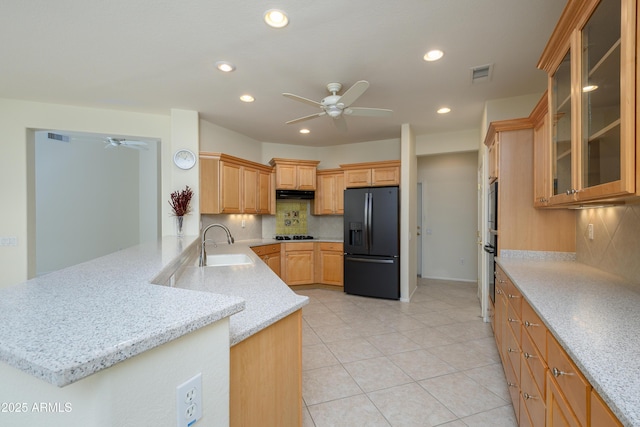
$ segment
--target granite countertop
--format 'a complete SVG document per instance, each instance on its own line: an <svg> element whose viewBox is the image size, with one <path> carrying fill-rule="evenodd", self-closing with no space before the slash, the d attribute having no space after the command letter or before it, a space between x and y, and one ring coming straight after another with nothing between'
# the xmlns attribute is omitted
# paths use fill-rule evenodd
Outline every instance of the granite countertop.
<svg viewBox="0 0 640 427"><path fill-rule="evenodd" d="M500 257L496 260L548 327L551 332L621 422L627 426L640 426L640 348L640 287L622 278L574 261L538 260L519 258Z"/></svg>
<svg viewBox="0 0 640 427"><path fill-rule="evenodd" d="M301 308L308 303L308 297L299 295L294 292L252 251L250 247L283 242L272 239L257 239L237 242L232 245L220 244L216 247L207 244L207 255L230 253L243 253L250 257L254 264L219 267L197 267L195 258L182 272L175 286L184 289L209 292L239 297L244 300L246 305L245 310L230 317L230 346L234 345ZM312 242L321 240L293 240L285 242Z"/></svg>
<svg viewBox="0 0 640 427"><path fill-rule="evenodd" d="M242 298L208 292L198 292L151 284L163 270L174 271L183 261L186 250L196 244L197 236L181 238L166 237L154 242L133 247L15 285L0 290L0 360L59 387L67 385L143 352L241 311L246 306Z"/></svg>

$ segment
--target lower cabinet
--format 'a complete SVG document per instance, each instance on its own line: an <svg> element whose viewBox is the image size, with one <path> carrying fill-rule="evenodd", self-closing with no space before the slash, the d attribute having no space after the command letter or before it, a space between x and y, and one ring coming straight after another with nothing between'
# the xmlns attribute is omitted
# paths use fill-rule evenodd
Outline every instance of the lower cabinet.
<svg viewBox="0 0 640 427"><path fill-rule="evenodd" d="M301 311L299 310L230 348L230 427L263 426L302 426L302 352Z"/></svg>
<svg viewBox="0 0 640 427"><path fill-rule="evenodd" d="M316 283L339 286L343 286L344 264L344 256L343 245L342 243L326 242L317 243L316 272Z"/></svg>
<svg viewBox="0 0 640 427"><path fill-rule="evenodd" d="M279 276L281 276L281 246L278 242L278 244L273 244L254 247L252 249L260 258L266 264Z"/></svg>
<svg viewBox="0 0 640 427"><path fill-rule="evenodd" d="M287 285L297 285L314 284L314 242L304 243L284 243L283 275L282 278Z"/></svg>
<svg viewBox="0 0 640 427"><path fill-rule="evenodd" d="M509 279L501 268L496 267L496 292L494 312L494 334L503 365L506 380L519 426L568 427L622 426L619 421L593 389L591 385L570 358L519 290Z"/></svg>
<svg viewBox="0 0 640 427"><path fill-rule="evenodd" d="M299 285L320 284L338 286L343 286L343 276L344 272L343 263L343 244L339 242L308 242L299 242L277 243L252 247L253 251L288 285L293 286Z"/></svg>

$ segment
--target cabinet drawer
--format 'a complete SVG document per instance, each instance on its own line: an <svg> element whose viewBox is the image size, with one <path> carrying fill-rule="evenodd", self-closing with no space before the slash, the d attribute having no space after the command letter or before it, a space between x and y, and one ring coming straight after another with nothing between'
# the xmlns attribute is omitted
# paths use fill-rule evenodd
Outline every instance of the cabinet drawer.
<svg viewBox="0 0 640 427"><path fill-rule="evenodd" d="M507 299L509 303L514 309L516 315L518 319L522 319L522 310L521 306L523 298L521 293L515 286L508 277L505 276L507 285L506 289L506 293Z"/></svg>
<svg viewBox="0 0 640 427"><path fill-rule="evenodd" d="M544 426L545 422L546 408L544 395L537 386L532 375L531 371L527 368L526 363L523 362L521 374L521 382L520 387L522 400L533 426ZM521 404L521 411L523 409Z"/></svg>
<svg viewBox="0 0 640 427"><path fill-rule="evenodd" d="M313 251L314 249L314 243L312 242L301 242L299 243L285 243L285 251Z"/></svg>
<svg viewBox="0 0 640 427"><path fill-rule="evenodd" d="M547 360L550 374L570 406L579 422L584 426L587 426L587 411L590 388L590 385L553 336L549 332L547 335Z"/></svg>
<svg viewBox="0 0 640 427"><path fill-rule="evenodd" d="M542 357L546 357L546 338L547 328L536 313L533 310L527 301L523 299L522 304L522 314L521 319L524 332L528 333L539 352Z"/></svg>
<svg viewBox="0 0 640 427"><path fill-rule="evenodd" d="M257 255L261 256L265 255L278 254L280 253L280 244L269 244L271 245L266 245L253 247L251 248Z"/></svg>
<svg viewBox="0 0 640 427"><path fill-rule="evenodd" d="M546 395L545 373L547 368L545 361L534 345L529 335L523 330L522 336L521 347L523 359L522 363L529 369L538 388L543 393L543 399ZM524 371L525 367L523 365L522 370Z"/></svg>
<svg viewBox="0 0 640 427"><path fill-rule="evenodd" d="M319 245L319 249L322 251L330 251L343 252L343 244L338 242L321 242L317 245Z"/></svg>

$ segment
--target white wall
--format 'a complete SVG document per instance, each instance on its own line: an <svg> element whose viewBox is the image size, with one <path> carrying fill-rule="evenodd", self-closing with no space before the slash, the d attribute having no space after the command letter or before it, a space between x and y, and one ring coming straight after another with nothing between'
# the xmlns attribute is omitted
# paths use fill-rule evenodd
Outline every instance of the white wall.
<svg viewBox="0 0 640 427"><path fill-rule="evenodd" d="M471 129L461 131L422 135L416 136L416 155L419 156L458 152L462 152L477 151L481 143L478 129Z"/></svg>
<svg viewBox="0 0 640 427"><path fill-rule="evenodd" d="M422 277L476 282L477 278L477 252L478 248L476 243L477 217L477 152L467 152L418 157L418 182L422 182L423 192L423 210L424 220L422 225L423 253Z"/></svg>
<svg viewBox="0 0 640 427"><path fill-rule="evenodd" d="M400 139L391 139L387 140L382 140L357 143L328 147L318 147L318 160L322 160L318 167L322 169L338 168L340 164L371 162L387 160L400 160L401 156L401 148Z"/></svg>
<svg viewBox="0 0 640 427"><path fill-rule="evenodd" d="M404 124L402 128L401 147L401 174L400 197L401 202L400 217L400 230L401 236L400 241L401 288L401 301L408 302L417 287L417 202L416 198L417 178L417 159L415 151L415 137L409 124Z"/></svg>
<svg viewBox="0 0 640 427"><path fill-rule="evenodd" d="M10 236L17 237L17 246L0 246L0 287L24 281L35 274L35 164L33 160L35 148L35 136L31 130L52 129L59 129L100 134L112 134L154 138L161 141L161 167L163 171L161 183L161 192L167 199L171 185L172 165L172 152L169 116L135 113L120 111L0 99L0 193L4 201L0 214L0 236ZM172 224L168 212L169 208L166 202L160 204L164 231ZM87 197L87 203L91 202L92 195ZM10 202L10 208L5 204Z"/></svg>
<svg viewBox="0 0 640 427"><path fill-rule="evenodd" d="M206 152L219 152L259 163L264 163L262 159L262 144L258 141L238 133L216 125L202 119L199 120L200 132L200 145L199 150Z"/></svg>
<svg viewBox="0 0 640 427"><path fill-rule="evenodd" d="M485 102L481 134L483 140L489 124L494 121L522 118L528 117L541 98L542 93L536 93L516 97L497 99Z"/></svg>
<svg viewBox="0 0 640 427"><path fill-rule="evenodd" d="M229 368L229 342L228 317L220 321L145 352L62 388L53 385L0 361L0 376L2 383L0 390L0 402L26 402L27 413L0 413L2 427L34 426L69 427L155 426L160 427L175 427L177 423L176 387L202 372L203 414L196 426L224 427L229 425ZM41 402L56 404L64 411L56 412L43 412L33 411L33 405Z"/></svg>

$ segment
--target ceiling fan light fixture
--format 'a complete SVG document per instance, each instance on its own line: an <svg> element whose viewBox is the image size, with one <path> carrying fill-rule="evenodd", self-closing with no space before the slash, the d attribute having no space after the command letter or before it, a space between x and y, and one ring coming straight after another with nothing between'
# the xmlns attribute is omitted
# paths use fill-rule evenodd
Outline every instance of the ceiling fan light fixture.
<svg viewBox="0 0 640 427"><path fill-rule="evenodd" d="M218 70L226 73L234 71L236 69L235 65L232 64L226 61L219 61L215 63L216 67Z"/></svg>
<svg viewBox="0 0 640 427"><path fill-rule="evenodd" d="M248 94L244 94L240 96L240 100L247 103L250 103L255 101L255 98L252 96Z"/></svg>
<svg viewBox="0 0 640 427"><path fill-rule="evenodd" d="M266 24L274 28L282 28L288 25L289 19L285 12L275 9L271 9L266 11L264 15L264 20Z"/></svg>
<svg viewBox="0 0 640 427"><path fill-rule="evenodd" d="M337 118L338 117L342 114L342 110L335 105L331 105L326 108L326 110L327 114L331 117L333 118Z"/></svg>
<svg viewBox="0 0 640 427"><path fill-rule="evenodd" d="M434 49L429 51L423 56L424 61L431 62L436 61L440 59L444 56L444 52L438 49Z"/></svg>

